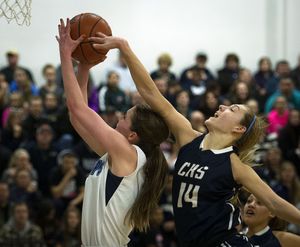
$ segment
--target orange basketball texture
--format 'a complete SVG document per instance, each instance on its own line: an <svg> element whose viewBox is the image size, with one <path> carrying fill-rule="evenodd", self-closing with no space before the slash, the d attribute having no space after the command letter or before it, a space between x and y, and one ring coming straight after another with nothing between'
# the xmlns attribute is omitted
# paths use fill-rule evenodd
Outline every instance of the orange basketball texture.
<svg viewBox="0 0 300 247"><path fill-rule="evenodd" d="M90 37L95 36L95 33L101 32L109 36L113 35L111 29L109 25L103 18L98 15L91 13L83 13L78 15L77 15L70 20L70 27L71 31L70 32L71 38L75 40L79 38L80 36L84 34L86 35L86 39L83 40L72 54L72 57L79 62L91 64L96 64L100 62L106 54L107 54L108 50L97 50L92 46L93 42L88 41L87 38Z"/></svg>

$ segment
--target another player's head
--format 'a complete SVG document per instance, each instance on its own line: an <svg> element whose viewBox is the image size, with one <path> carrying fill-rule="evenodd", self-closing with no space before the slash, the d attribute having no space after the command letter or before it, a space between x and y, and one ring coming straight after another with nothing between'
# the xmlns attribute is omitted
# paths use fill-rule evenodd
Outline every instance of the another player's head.
<svg viewBox="0 0 300 247"><path fill-rule="evenodd" d="M249 107L245 105L238 104L234 104L230 106L220 105L219 110L215 113L214 117L209 118L205 123L209 131L219 133L227 136L231 139L232 143L231 144L237 147L241 158L243 162L249 163L253 160L250 154L253 150L253 148L261 139L265 132L266 123L263 119L255 115Z"/></svg>
<svg viewBox="0 0 300 247"><path fill-rule="evenodd" d="M143 186L136 200L129 213L127 218L134 227L140 230L145 230L149 224L150 212L156 206L167 179L168 170L168 166L164 156L160 148L160 144L169 137L169 131L167 126L160 115L154 112L152 109L145 105L137 105L128 110L124 118L118 121L117 130L124 135L128 139L130 143L138 145L145 153L147 160L144 169L145 178Z"/></svg>
<svg viewBox="0 0 300 247"><path fill-rule="evenodd" d="M248 227L251 234L251 235L262 230L263 229L267 226L269 226L274 230L281 230L285 227L285 222L279 219L273 214L271 212L267 207L252 194L251 193L247 200L242 211L242 217L243 221Z"/></svg>

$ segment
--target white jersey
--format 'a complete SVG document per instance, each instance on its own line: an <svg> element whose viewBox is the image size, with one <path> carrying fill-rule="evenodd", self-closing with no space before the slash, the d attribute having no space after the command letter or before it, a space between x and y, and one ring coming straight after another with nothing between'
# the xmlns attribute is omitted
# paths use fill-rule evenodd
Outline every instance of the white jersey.
<svg viewBox="0 0 300 247"><path fill-rule="evenodd" d="M106 188L108 183L107 178L109 174L108 156L106 154L98 160L94 168L86 180L82 213L82 228L81 226L82 243L84 247L122 247L126 246L129 241L128 236L132 229L132 226L124 222L125 217L132 206L144 182L144 176L143 167L146 161L146 158L144 153L139 147L134 145L137 151L137 166L134 172L128 176L123 177L119 185L116 188L106 205L107 195L107 190L111 188Z"/></svg>

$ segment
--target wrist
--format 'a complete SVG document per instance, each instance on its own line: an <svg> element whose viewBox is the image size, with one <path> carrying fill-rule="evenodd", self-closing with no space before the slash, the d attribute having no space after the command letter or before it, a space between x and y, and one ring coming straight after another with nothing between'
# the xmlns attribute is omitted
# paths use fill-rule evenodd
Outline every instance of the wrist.
<svg viewBox="0 0 300 247"><path fill-rule="evenodd" d="M129 44L128 44L127 40L123 39L124 38L119 38L117 41L117 48L121 50L122 51L123 51L129 48Z"/></svg>

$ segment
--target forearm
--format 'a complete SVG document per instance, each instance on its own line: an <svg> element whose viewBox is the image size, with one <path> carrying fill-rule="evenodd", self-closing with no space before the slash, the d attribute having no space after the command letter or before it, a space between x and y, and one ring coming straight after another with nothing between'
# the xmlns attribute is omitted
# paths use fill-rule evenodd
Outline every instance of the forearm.
<svg viewBox="0 0 300 247"><path fill-rule="evenodd" d="M161 94L150 76L148 72L131 49L127 42L124 39L119 42L119 48L123 55L126 61L128 67L130 71L132 77L139 92L145 101L155 110L159 112L163 111L165 107L169 105L167 101Z"/></svg>
<svg viewBox="0 0 300 247"><path fill-rule="evenodd" d="M83 66L85 65L79 64L78 66L78 70L77 77L78 83L83 97L86 104L88 103L88 92L87 94L88 88L89 72L90 71Z"/></svg>
<svg viewBox="0 0 300 247"><path fill-rule="evenodd" d="M273 213L279 217L291 223L293 223L299 225L300 225L300 211L294 206L283 199L279 197L279 198L272 202L274 212Z"/></svg>
<svg viewBox="0 0 300 247"><path fill-rule="evenodd" d="M84 105L84 99L80 88L75 75L71 57L71 55L65 54L61 52L60 54L61 62L61 66L64 85L65 93L69 110L72 111L72 109L78 109Z"/></svg>

